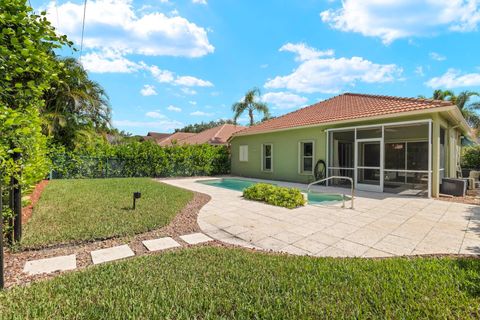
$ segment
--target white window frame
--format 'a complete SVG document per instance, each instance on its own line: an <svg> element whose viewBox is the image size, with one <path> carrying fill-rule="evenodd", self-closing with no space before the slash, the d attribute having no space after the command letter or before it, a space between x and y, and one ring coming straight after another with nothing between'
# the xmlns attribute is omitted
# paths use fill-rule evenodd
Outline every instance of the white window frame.
<svg viewBox="0 0 480 320"><path fill-rule="evenodd" d="M249 157L248 150L248 145L240 145L239 148L239 161L242 162L248 162Z"/></svg>
<svg viewBox="0 0 480 320"><path fill-rule="evenodd" d="M273 172L273 144L271 143L265 143L261 145L261 168L263 172L267 172L269 173ZM264 166L265 161L264 154L264 150L265 146L270 146L271 151L270 156L271 162L270 160L271 167L269 170L265 169Z"/></svg>
<svg viewBox="0 0 480 320"><path fill-rule="evenodd" d="M316 157L315 159L315 141L313 140L302 140L298 142L298 173L301 175L312 175L314 171ZM311 143L312 145L312 157L311 155L312 161L312 170L310 171L305 171L303 170L303 166L304 162L303 161L305 157L303 154L303 145L306 143ZM306 156L309 157L311 156Z"/></svg>

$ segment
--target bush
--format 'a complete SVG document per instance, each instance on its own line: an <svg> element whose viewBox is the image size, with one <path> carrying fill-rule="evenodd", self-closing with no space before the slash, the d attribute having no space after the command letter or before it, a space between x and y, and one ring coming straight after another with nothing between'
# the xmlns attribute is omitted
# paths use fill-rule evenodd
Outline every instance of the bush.
<svg viewBox="0 0 480 320"><path fill-rule="evenodd" d="M176 145L168 147L163 147L151 142L141 142L134 141L119 145L109 145L92 150L80 152L68 152L61 148L53 148L50 155L53 165L53 178L91 178L114 177L160 177L213 175L226 174L230 172L230 162L228 148L224 146L214 146L206 144L198 145Z"/></svg>
<svg viewBox="0 0 480 320"><path fill-rule="evenodd" d="M259 183L247 188L243 192L243 198L251 200L262 201L272 205L279 206L291 209L301 206L305 205L306 201L303 195L299 189L293 188L281 187L269 184Z"/></svg>
<svg viewBox="0 0 480 320"><path fill-rule="evenodd" d="M465 147L462 152L462 159L461 163L462 167L472 169L479 169L480 167L480 146L472 146L468 147Z"/></svg>

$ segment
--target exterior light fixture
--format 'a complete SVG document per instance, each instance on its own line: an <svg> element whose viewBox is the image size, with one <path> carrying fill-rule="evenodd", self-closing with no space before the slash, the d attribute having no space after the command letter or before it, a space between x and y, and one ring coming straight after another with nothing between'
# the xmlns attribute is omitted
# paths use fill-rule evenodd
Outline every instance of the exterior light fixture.
<svg viewBox="0 0 480 320"><path fill-rule="evenodd" d="M136 208L136 200L141 198L141 193L139 192L134 192L133 195L133 210L137 209Z"/></svg>

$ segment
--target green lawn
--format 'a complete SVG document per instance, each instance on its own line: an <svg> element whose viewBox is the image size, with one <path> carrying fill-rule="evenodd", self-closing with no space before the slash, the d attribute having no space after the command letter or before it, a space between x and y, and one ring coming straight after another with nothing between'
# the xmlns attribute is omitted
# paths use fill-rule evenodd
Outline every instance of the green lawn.
<svg viewBox="0 0 480 320"><path fill-rule="evenodd" d="M46 187L34 209L32 217L25 226L22 245L26 247L35 247L52 244L108 238L116 236L131 235L167 225L172 219L188 202L194 196L191 192L151 180L147 178L119 178L117 179L92 179L54 180ZM135 211L131 210L132 204L132 193L139 190L143 195L137 202L137 207Z"/></svg>
<svg viewBox="0 0 480 320"><path fill-rule="evenodd" d="M248 252L238 249L199 247L157 255L140 257L116 263L99 266L21 288L15 288L0 295L0 313L5 317L53 319L59 318L108 319L131 319L254 318L268 319L335 318L390 318L397 319L442 318L463 319L480 317L480 260L440 258L409 259L399 258L380 260L319 258L279 256Z"/></svg>

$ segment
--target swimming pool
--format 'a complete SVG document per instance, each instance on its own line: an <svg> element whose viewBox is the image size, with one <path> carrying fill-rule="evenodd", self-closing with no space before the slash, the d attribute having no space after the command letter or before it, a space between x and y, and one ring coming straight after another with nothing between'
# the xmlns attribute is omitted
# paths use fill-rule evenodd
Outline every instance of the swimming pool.
<svg viewBox="0 0 480 320"><path fill-rule="evenodd" d="M259 182L257 181L246 180L235 178L220 178L222 179L200 180L195 182L199 183L222 188L227 189L238 191L242 191L247 188Z"/></svg>
<svg viewBox="0 0 480 320"><path fill-rule="evenodd" d="M208 185L241 192L245 189L261 181L245 180L237 178L222 178L220 179L198 180L197 183ZM313 204L318 204L337 203L343 200L343 195L337 194L328 194L322 193L310 192L307 197L308 203ZM346 201L350 200L350 197L344 196ZM302 192L306 193L306 190L302 190Z"/></svg>

